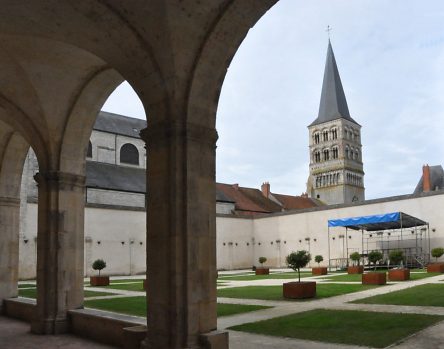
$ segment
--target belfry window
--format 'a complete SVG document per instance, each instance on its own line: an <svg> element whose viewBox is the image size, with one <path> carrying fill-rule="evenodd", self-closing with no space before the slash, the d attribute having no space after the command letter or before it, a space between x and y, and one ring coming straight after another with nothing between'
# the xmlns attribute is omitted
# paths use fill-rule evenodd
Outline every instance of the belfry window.
<svg viewBox="0 0 444 349"><path fill-rule="evenodd" d="M323 151L324 157L324 161L328 161L329 159L329 150L325 150Z"/></svg>

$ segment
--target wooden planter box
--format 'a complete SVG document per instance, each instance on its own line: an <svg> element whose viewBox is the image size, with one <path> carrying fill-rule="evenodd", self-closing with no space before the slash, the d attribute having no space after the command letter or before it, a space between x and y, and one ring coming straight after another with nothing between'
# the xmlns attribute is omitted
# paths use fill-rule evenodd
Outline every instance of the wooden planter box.
<svg viewBox="0 0 444 349"><path fill-rule="evenodd" d="M283 298L299 299L308 298L312 298L316 296L316 282L304 281L306 282L289 282L283 284Z"/></svg>
<svg viewBox="0 0 444 349"><path fill-rule="evenodd" d="M313 267L312 270L312 275L327 275L328 271L327 272L327 267Z"/></svg>
<svg viewBox="0 0 444 349"><path fill-rule="evenodd" d="M90 279L90 285L93 286L108 286L110 282L109 281L109 276L91 276Z"/></svg>
<svg viewBox="0 0 444 349"><path fill-rule="evenodd" d="M390 281L403 281L410 280L410 270L405 268L403 269L393 269L389 270L388 277Z"/></svg>
<svg viewBox="0 0 444 349"><path fill-rule="evenodd" d="M261 267L256 267L255 274L258 275L269 275L269 268Z"/></svg>
<svg viewBox="0 0 444 349"><path fill-rule="evenodd" d="M348 274L361 274L363 273L364 267L362 266L349 266L347 269Z"/></svg>
<svg viewBox="0 0 444 349"><path fill-rule="evenodd" d="M381 273L377 272L371 272L363 274L362 275L362 284L365 285L382 285L386 284L386 274L385 272Z"/></svg>
<svg viewBox="0 0 444 349"><path fill-rule="evenodd" d="M436 272L439 273L444 273L444 263L432 263L427 265L427 272L430 273Z"/></svg>

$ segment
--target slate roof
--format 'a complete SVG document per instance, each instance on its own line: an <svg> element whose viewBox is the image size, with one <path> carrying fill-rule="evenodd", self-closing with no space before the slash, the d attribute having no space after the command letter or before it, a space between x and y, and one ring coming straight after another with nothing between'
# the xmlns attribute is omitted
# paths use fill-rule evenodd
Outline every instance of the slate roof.
<svg viewBox="0 0 444 349"><path fill-rule="evenodd" d="M146 193L146 174L145 169L121 166L110 164L91 161L86 161L86 186L90 188L95 188L138 193Z"/></svg>
<svg viewBox="0 0 444 349"><path fill-rule="evenodd" d="M284 209L289 210L300 209L311 208L320 206L324 205L318 200L302 196L294 196L281 194L271 193L282 205Z"/></svg>
<svg viewBox="0 0 444 349"><path fill-rule="evenodd" d="M430 172L430 187L431 191L441 190L444 189L444 171L442 166L441 165L438 165L434 166L429 166ZM418 194L423 192L423 175L422 175L414 191L414 194Z"/></svg>
<svg viewBox="0 0 444 349"><path fill-rule="evenodd" d="M216 187L217 191L232 199L235 203L235 209L237 214L245 215L264 214L275 212L281 212L282 208L277 204L268 199L263 196L261 191L257 189L240 187L236 184L232 184L216 183Z"/></svg>
<svg viewBox="0 0 444 349"><path fill-rule="evenodd" d="M140 138L139 134L142 129L146 128L147 124L146 120L143 120L122 115L102 111L101 110L97 116L95 124L93 128L95 130L127 136L136 138Z"/></svg>
<svg viewBox="0 0 444 349"><path fill-rule="evenodd" d="M316 120L308 126L316 125L341 118L346 119L358 125L359 125L356 121L351 118L342 84L330 40L329 39L323 82L318 116Z"/></svg>

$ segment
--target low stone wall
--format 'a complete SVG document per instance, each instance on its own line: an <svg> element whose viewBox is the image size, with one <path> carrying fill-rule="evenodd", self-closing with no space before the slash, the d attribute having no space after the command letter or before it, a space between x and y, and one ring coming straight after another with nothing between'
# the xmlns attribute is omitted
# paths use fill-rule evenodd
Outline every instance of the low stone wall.
<svg viewBox="0 0 444 349"><path fill-rule="evenodd" d="M13 298L4 300L3 309L3 314L7 315L7 316L22 320L31 323L34 317L36 310L36 301L32 299L22 298Z"/></svg>
<svg viewBox="0 0 444 349"><path fill-rule="evenodd" d="M135 326L146 325L146 320L138 317L123 315L103 311L88 309L69 310L70 328L71 332L82 337L86 337L101 343L122 347L125 345L125 341L124 328Z"/></svg>

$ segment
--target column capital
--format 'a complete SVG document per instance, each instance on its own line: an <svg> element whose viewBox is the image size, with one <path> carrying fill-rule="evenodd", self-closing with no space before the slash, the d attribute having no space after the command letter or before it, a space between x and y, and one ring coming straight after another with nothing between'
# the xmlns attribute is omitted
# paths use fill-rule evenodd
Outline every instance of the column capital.
<svg viewBox="0 0 444 349"><path fill-rule="evenodd" d="M34 178L38 185L42 185L44 183L48 183L65 185L67 186L84 188L86 181L86 177L80 175L62 172L60 171L51 171L46 173L38 172L34 177Z"/></svg>
<svg viewBox="0 0 444 349"><path fill-rule="evenodd" d="M176 121L163 121L151 124L146 128L141 130L140 133L141 138L145 141L148 147L157 144L170 143L169 141L174 138L181 137L188 140L214 146L218 138L218 135L216 129L192 123Z"/></svg>

